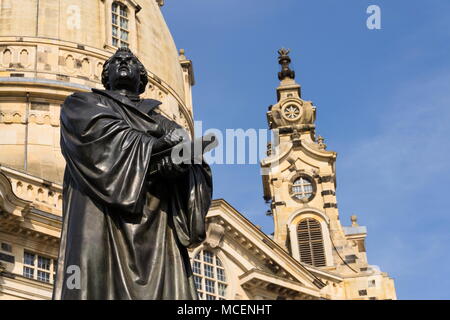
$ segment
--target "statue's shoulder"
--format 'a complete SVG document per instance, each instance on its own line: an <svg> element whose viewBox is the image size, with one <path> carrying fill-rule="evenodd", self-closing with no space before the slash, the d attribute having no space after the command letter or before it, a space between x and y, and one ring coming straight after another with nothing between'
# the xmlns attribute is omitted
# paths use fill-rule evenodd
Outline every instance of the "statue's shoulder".
<svg viewBox="0 0 450 320"><path fill-rule="evenodd" d="M150 113L151 117L156 120L168 130L169 129L177 129L182 128L177 122L169 118L163 114L162 114L160 110L152 110Z"/></svg>
<svg viewBox="0 0 450 320"><path fill-rule="evenodd" d="M146 114L156 114L155 109L158 109L162 102L157 100L151 99L142 99L139 105L139 109Z"/></svg>
<svg viewBox="0 0 450 320"><path fill-rule="evenodd" d="M66 102L71 101L75 100L73 99L80 100L95 100L99 99L99 94L92 91L88 92L76 92L70 95L66 98Z"/></svg>

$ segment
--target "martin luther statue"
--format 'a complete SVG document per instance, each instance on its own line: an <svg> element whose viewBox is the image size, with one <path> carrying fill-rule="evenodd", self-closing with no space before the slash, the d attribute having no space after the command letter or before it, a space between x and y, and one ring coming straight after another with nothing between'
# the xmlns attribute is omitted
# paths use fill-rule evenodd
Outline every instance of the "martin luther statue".
<svg viewBox="0 0 450 320"><path fill-rule="evenodd" d="M201 243L205 237L205 216L210 206L212 194L212 178L209 166L205 163L191 164L187 163L176 164L170 156L154 157L176 146L182 141L180 126L154 110L162 102L138 97L145 91L148 80L145 68L129 49L121 48L104 64L102 79L105 90L96 90L86 93L75 93L66 99L61 110L61 148L67 164L64 178L63 199L63 224L57 275L53 299L197 299L187 248ZM79 286L73 284L78 280Z"/></svg>

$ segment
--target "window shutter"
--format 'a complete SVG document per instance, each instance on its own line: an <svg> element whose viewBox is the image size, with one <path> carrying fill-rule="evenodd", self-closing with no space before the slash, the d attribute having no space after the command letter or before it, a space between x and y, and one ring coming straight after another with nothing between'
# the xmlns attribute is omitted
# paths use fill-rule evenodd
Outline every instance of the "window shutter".
<svg viewBox="0 0 450 320"><path fill-rule="evenodd" d="M320 224L317 220L308 218L303 220L299 223L297 228L297 232L299 247L300 258L301 262L318 267L326 266L326 261L323 240L322 232Z"/></svg>

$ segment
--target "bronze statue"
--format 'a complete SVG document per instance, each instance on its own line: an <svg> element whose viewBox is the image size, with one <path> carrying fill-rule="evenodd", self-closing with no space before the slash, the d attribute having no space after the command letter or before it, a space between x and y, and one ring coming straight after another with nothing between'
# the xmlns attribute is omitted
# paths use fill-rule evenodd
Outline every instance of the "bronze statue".
<svg viewBox="0 0 450 320"><path fill-rule="evenodd" d="M164 151L178 145L182 140L179 125L154 110L161 102L150 99L140 99L139 95L145 91L148 79L145 68L129 49L121 48L104 64L102 79L105 90L96 90L86 93L75 93L66 99L61 110L61 149L67 163L64 180L63 199L63 225L57 275L53 299L197 299L187 248L201 243L205 237L205 216L210 206L212 194L212 175L209 167L205 162L176 164ZM79 286L69 284L79 270ZM163 157L153 157L161 153Z"/></svg>

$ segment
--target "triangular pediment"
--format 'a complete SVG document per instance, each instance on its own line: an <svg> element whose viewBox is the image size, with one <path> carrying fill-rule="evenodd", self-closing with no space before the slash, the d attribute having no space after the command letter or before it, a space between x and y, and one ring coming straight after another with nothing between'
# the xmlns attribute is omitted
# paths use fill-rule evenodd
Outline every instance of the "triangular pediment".
<svg viewBox="0 0 450 320"><path fill-rule="evenodd" d="M242 288L262 286L274 289L294 295L312 298L320 298L320 291L325 285L321 280L295 259L250 221L223 199L214 200L207 216L208 230L206 245L215 248L219 248L225 252L241 270L239 277Z"/></svg>

